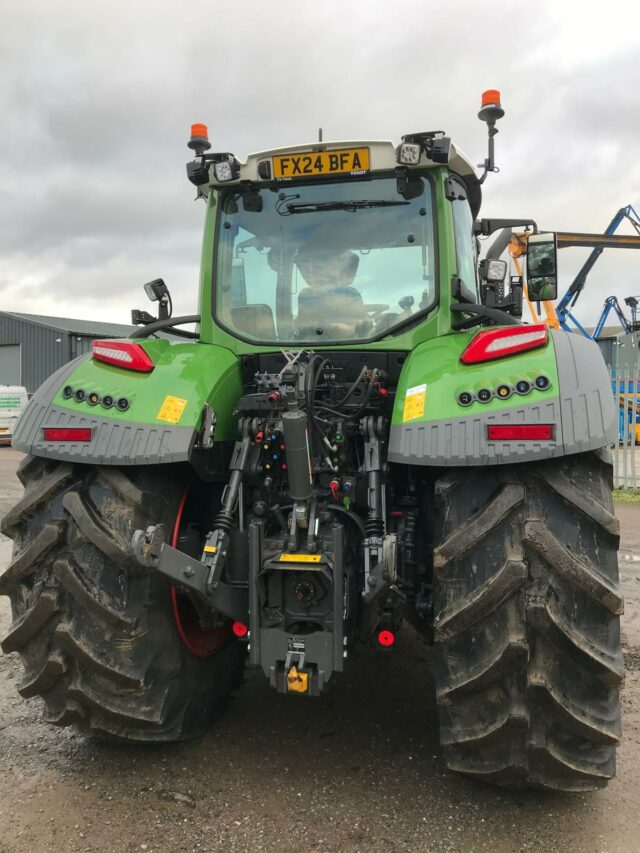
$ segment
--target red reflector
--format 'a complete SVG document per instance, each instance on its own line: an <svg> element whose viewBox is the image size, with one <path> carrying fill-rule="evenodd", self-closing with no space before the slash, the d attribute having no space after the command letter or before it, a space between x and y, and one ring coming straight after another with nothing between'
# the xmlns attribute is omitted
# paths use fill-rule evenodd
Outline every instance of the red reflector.
<svg viewBox="0 0 640 853"><path fill-rule="evenodd" d="M44 441L69 441L90 442L92 439L92 428L48 428L44 427Z"/></svg>
<svg viewBox="0 0 640 853"><path fill-rule="evenodd" d="M232 630L235 636L240 638L245 637L248 633L248 629L247 625L239 621L235 621L232 626Z"/></svg>
<svg viewBox="0 0 640 853"><path fill-rule="evenodd" d="M547 326L543 324L526 326L513 326L505 328L489 329L478 333L470 342L460 357L463 364L473 364L505 357L544 346L547 342L548 333Z"/></svg>
<svg viewBox="0 0 640 853"><path fill-rule="evenodd" d="M395 640L395 635L392 631L385 629L378 632L377 639L379 644L384 647L390 647L394 644Z"/></svg>
<svg viewBox="0 0 640 853"><path fill-rule="evenodd" d="M133 342L114 340L94 340L93 345L93 358L112 365L140 372L151 372L154 368L154 363L141 345Z"/></svg>
<svg viewBox="0 0 640 853"><path fill-rule="evenodd" d="M554 425L550 424L516 425L499 425L496 424L487 426L487 434L488 440L553 440Z"/></svg>

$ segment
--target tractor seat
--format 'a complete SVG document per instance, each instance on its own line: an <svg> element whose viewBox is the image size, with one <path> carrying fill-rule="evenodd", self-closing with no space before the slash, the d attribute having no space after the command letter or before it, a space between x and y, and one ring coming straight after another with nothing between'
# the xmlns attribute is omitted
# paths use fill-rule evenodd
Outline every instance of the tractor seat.
<svg viewBox="0 0 640 853"><path fill-rule="evenodd" d="M266 304L255 303L231 309L231 316L233 327L253 338L268 341L272 341L277 339L274 319L271 307Z"/></svg>

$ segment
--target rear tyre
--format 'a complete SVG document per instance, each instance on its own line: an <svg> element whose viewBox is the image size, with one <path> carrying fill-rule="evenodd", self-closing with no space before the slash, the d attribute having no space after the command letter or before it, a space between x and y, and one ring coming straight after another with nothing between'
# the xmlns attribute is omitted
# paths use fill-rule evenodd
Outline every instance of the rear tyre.
<svg viewBox="0 0 640 853"><path fill-rule="evenodd" d="M167 531L173 530L186 485L184 472L177 468L113 468L61 463L36 457L25 457L17 473L26 488L23 498L3 519L2 532L14 539L12 562L0 578L0 593L10 596L13 623L2 643L3 652L19 652L25 671L18 690L25 697L40 696L44 701L44 720L62 726L74 724L82 731L125 741L176 741L200 736L242 678L245 652L230 632L220 634L218 643L195 654L181 638L184 626L176 623L170 586L157 574L143 568L133 559L129 543L134 530L161 521Z"/></svg>
<svg viewBox="0 0 640 853"><path fill-rule="evenodd" d="M623 604L618 582L617 550L620 530L612 508L612 469L608 452L581 454L539 463L451 471L436 482L436 531L434 557L436 678L441 739L448 768L497 784L579 791L603 787L615 774L615 749L621 734L619 691L624 671L618 624Z"/></svg>

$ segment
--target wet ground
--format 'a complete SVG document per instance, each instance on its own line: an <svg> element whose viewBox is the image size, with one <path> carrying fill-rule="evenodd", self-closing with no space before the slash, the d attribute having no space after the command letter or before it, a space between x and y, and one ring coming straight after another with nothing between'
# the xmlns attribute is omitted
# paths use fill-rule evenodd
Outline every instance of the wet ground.
<svg viewBox="0 0 640 853"><path fill-rule="evenodd" d="M408 630L402 634L396 654L359 653L339 686L319 700L279 697L269 689L261 675L251 674L230 708L201 742L158 748L115 747L89 741L71 731L54 729L41 722L39 700L22 700L14 690L21 668L16 656L0 657L0 853L91 851L317 851L373 853L379 851L601 851L640 851L640 506L618 506L622 530L621 570L626 600L624 639L628 672L624 692L624 740L618 755L618 776L604 791L583 795L557 795L494 790L447 772L440 753L429 648ZM19 454L0 448L0 517L22 491L14 474ZM0 636L9 624L8 599L0 596ZM0 571L9 557L9 543L0 536Z"/></svg>

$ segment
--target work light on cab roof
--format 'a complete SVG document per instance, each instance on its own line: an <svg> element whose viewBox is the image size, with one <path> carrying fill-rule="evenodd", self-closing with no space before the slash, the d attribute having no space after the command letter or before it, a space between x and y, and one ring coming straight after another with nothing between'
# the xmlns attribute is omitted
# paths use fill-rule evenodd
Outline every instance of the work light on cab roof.
<svg viewBox="0 0 640 853"><path fill-rule="evenodd" d="M372 173L385 171L392 167L387 152L390 143L325 142L321 139L309 145L298 145L250 156L243 164L231 152L211 152L207 126L201 123L191 125L191 133L188 145L195 153L195 159L187 164L187 177L198 189L198 197L207 196L205 185L229 183L235 181L246 182L248 196L252 185L260 181L290 181L339 177L365 178ZM408 168L422 168L437 165L447 165L459 168L455 161L462 156L443 130L406 133L402 136L400 144L393 149L396 176L400 187L406 178ZM504 115L499 90L491 89L483 93L479 118L487 123L489 136L487 157L480 166L484 170L479 179L473 175L469 176L480 186L489 172L498 170L494 163L494 136L498 132L494 123ZM249 197L244 203L252 205Z"/></svg>
<svg viewBox="0 0 640 853"><path fill-rule="evenodd" d="M187 177L195 185L199 187L209 182L210 178L209 166L212 166L216 183L224 183L236 179L239 175L240 165L234 155L228 152L205 154L211 146L208 136L208 127L204 124L196 123L191 126L191 135L187 146L195 151L195 158L192 162L187 164Z"/></svg>

